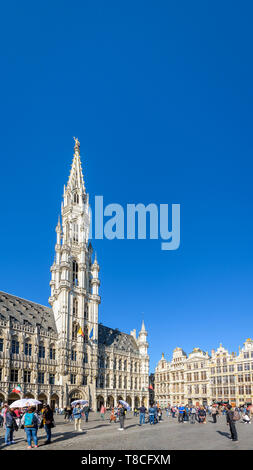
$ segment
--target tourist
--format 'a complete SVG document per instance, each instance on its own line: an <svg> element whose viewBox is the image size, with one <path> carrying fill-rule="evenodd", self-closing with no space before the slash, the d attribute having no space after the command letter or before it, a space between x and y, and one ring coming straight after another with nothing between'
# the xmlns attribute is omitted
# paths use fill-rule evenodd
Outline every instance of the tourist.
<svg viewBox="0 0 253 470"><path fill-rule="evenodd" d="M28 449L32 449L32 440L34 443L34 447L37 448L38 446L37 431L41 421L38 415L35 410L37 409L34 407L29 407L26 413L22 416L21 423L23 426L24 424L24 429L26 433L28 445Z"/></svg>
<svg viewBox="0 0 253 470"><path fill-rule="evenodd" d="M3 421L4 419L5 435L5 444L8 445L14 444L14 437L13 439L14 430L17 430L17 427L15 419L15 413L10 409L8 405L6 406L5 407L5 411Z"/></svg>
<svg viewBox="0 0 253 470"><path fill-rule="evenodd" d="M238 438L235 424L234 415L234 410L233 412L232 407L229 403L227 406L226 418L227 420L227 425L229 425L230 429L231 436L231 440L235 442L238 441Z"/></svg>
<svg viewBox="0 0 253 470"><path fill-rule="evenodd" d="M116 417L114 409L114 407L112 407L109 421L111 422L109 423L113 422L116 422Z"/></svg>
<svg viewBox="0 0 253 470"><path fill-rule="evenodd" d="M102 420L104 421L105 415L106 410L104 404L102 404L100 411L100 415Z"/></svg>
<svg viewBox="0 0 253 470"><path fill-rule="evenodd" d="M89 413L90 409L88 404L86 405L85 405L83 409L86 420L87 423L88 421Z"/></svg>
<svg viewBox="0 0 253 470"><path fill-rule="evenodd" d="M190 424L195 424L196 418L196 409L193 405L190 409Z"/></svg>
<svg viewBox="0 0 253 470"><path fill-rule="evenodd" d="M79 403L77 403L73 410L73 415L74 419L75 427L74 426L75 431L82 432L81 425L82 411Z"/></svg>
<svg viewBox="0 0 253 470"><path fill-rule="evenodd" d="M146 411L147 411L145 406L144 405L143 403L139 409L140 417L139 425L142 426L140 425L145 424L145 415Z"/></svg>
<svg viewBox="0 0 253 470"><path fill-rule="evenodd" d="M49 405L46 405L42 415L43 424L46 432L47 438L47 439L44 444L46 445L51 443L51 430L54 426L54 419L53 412Z"/></svg>
<svg viewBox="0 0 253 470"><path fill-rule="evenodd" d="M149 423L151 424L155 424L155 409L153 405L151 405L149 409Z"/></svg>
<svg viewBox="0 0 253 470"><path fill-rule="evenodd" d="M185 406L184 421L189 421L190 407L189 409L188 405Z"/></svg>
<svg viewBox="0 0 253 470"><path fill-rule="evenodd" d="M248 414L244 413L242 416L242 422L246 424L251 424L251 422L250 418Z"/></svg>
<svg viewBox="0 0 253 470"><path fill-rule="evenodd" d="M203 406L201 407L200 408L198 412L199 423L203 423L206 424L206 412Z"/></svg>
<svg viewBox="0 0 253 470"><path fill-rule="evenodd" d="M178 422L184 423L184 419L185 407L181 404L178 408Z"/></svg>
<svg viewBox="0 0 253 470"><path fill-rule="evenodd" d="M118 406L119 414L120 428L117 430L124 430L124 424L125 416L125 412L124 408L122 404L119 404Z"/></svg>
<svg viewBox="0 0 253 470"><path fill-rule="evenodd" d="M213 405L211 408L211 414L213 419L213 423L216 423L217 421L217 416L218 412L217 407Z"/></svg>

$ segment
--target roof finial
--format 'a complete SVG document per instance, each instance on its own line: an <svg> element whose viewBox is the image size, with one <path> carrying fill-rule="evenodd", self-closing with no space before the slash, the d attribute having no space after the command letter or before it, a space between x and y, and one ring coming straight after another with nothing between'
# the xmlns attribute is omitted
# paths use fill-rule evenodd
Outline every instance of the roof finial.
<svg viewBox="0 0 253 470"><path fill-rule="evenodd" d="M74 151L75 149L75 154L80 155L80 143L78 139L78 138L73 137L73 138L75 142Z"/></svg>

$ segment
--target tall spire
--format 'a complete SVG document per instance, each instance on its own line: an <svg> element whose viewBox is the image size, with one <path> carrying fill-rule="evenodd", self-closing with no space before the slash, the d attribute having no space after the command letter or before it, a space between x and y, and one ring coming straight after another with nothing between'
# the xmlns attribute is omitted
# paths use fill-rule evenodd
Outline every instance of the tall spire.
<svg viewBox="0 0 253 470"><path fill-rule="evenodd" d="M143 319L142 324L141 331L146 331L144 321Z"/></svg>
<svg viewBox="0 0 253 470"><path fill-rule="evenodd" d="M74 147L74 157L73 159L70 173L67 186L66 191L77 191L83 195L87 194L86 193L85 191L84 180L82 171L82 167L80 157L80 143L78 139L74 137L75 144Z"/></svg>

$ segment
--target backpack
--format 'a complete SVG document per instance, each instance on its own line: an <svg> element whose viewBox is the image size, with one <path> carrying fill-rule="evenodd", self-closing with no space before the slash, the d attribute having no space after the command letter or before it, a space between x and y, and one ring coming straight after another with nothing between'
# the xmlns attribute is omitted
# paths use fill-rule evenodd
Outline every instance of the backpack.
<svg viewBox="0 0 253 470"><path fill-rule="evenodd" d="M240 420L240 415L238 411L236 410L235 409L233 416L233 421L237 421Z"/></svg>
<svg viewBox="0 0 253 470"><path fill-rule="evenodd" d="M27 413L25 414L24 427L26 427L31 428L36 426L35 421L34 413Z"/></svg>
<svg viewBox="0 0 253 470"><path fill-rule="evenodd" d="M6 418L6 427L12 428L13 426L14 428L14 419L11 413L9 412L7 412L6 415L5 420Z"/></svg>

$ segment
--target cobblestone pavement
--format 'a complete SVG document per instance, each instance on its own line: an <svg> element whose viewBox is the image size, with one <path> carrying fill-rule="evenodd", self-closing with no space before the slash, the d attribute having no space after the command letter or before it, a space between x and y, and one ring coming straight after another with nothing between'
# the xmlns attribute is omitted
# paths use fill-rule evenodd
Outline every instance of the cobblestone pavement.
<svg viewBox="0 0 253 470"><path fill-rule="evenodd" d="M239 422L236 425L238 433L239 442L232 442L229 438L229 428L226 424L225 417L219 417L217 423L213 424L211 418L207 418L207 424L202 424L178 423L177 419L167 418L165 412L161 422L155 425L146 424L141 427L138 424L139 420L138 417L133 417L129 412L125 424L125 431L118 431L119 423L109 424L109 414L105 417L105 421L102 421L99 414L95 413L90 413L89 422L82 421L82 427L83 431L80 433L74 431L74 424L64 422L63 416L55 415L56 426L52 431L52 443L49 445L43 445L46 439L44 430L38 430L39 450L108 450L112 449L127 450L191 450L195 449L212 450L252 449L253 445L253 425L244 424ZM7 450L23 450L27 448L24 431L20 430L14 434L15 444L6 447L4 443L4 429L0 427L0 449Z"/></svg>

